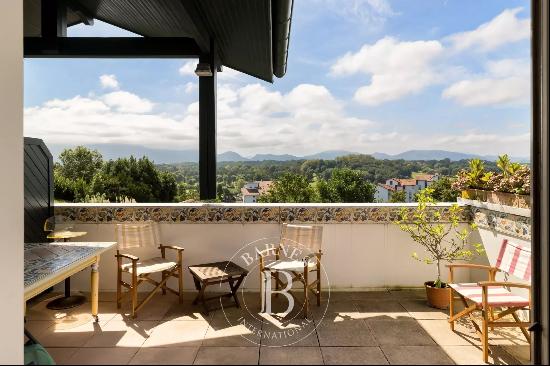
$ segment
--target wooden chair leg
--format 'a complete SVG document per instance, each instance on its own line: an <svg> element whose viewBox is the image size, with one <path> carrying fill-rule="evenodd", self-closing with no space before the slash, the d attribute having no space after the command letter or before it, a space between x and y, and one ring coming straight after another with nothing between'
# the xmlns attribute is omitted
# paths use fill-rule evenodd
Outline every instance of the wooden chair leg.
<svg viewBox="0 0 550 366"><path fill-rule="evenodd" d="M489 321L489 308L487 299L488 297L486 287L483 287L482 294L483 303L482 312L482 336L483 356L483 360L486 364L488 362L489 348L489 340L488 336L489 326L488 327Z"/></svg>
<svg viewBox="0 0 550 366"><path fill-rule="evenodd" d="M122 271L119 264L117 271L117 309L120 309L122 304Z"/></svg>
<svg viewBox="0 0 550 366"><path fill-rule="evenodd" d="M161 276L161 281L165 281L163 280L165 279L167 275L167 271L162 271ZM164 284L161 289L162 291L162 295L166 295L167 291L166 292L166 287Z"/></svg>
<svg viewBox="0 0 550 366"><path fill-rule="evenodd" d="M279 285L280 279L278 271L275 271L274 275L275 279L276 292L275 293L275 298L278 298Z"/></svg>
<svg viewBox="0 0 550 366"><path fill-rule="evenodd" d="M309 305L309 293L308 278L308 274L309 270L307 266L307 264L304 268L303 281L304 279L304 318L308 319Z"/></svg>
<svg viewBox="0 0 550 366"><path fill-rule="evenodd" d="M138 304L137 293L137 275L136 271L132 271L132 279L131 296L132 300L131 309L131 314L132 318L136 318L137 316L136 309Z"/></svg>
<svg viewBox="0 0 550 366"><path fill-rule="evenodd" d="M179 299L179 303L182 304L183 302L183 267L180 263L178 271L178 283Z"/></svg>
<svg viewBox="0 0 550 366"><path fill-rule="evenodd" d="M449 291L449 322L451 331L454 331L454 320L452 320L454 315L454 295L452 287Z"/></svg>
<svg viewBox="0 0 550 366"><path fill-rule="evenodd" d="M321 272L320 263L318 260L317 269L317 306L319 307L321 304Z"/></svg>

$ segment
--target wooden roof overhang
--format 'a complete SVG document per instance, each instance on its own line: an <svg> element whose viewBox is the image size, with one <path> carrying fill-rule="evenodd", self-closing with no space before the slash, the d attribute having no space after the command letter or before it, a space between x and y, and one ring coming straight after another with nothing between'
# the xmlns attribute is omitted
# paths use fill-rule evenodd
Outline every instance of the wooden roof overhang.
<svg viewBox="0 0 550 366"><path fill-rule="evenodd" d="M24 0L24 57L45 58L196 58L210 65L212 76L199 76L199 100L200 194L202 200L216 198L216 73L226 66L268 82L273 82L273 76L283 77L286 72L293 0ZM92 25L94 18L135 33L142 37L67 37L67 27L81 23Z"/></svg>

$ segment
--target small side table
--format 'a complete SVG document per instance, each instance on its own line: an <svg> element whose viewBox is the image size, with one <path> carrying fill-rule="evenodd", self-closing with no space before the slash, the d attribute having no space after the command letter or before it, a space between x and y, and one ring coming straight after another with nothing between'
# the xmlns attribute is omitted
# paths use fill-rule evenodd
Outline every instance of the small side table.
<svg viewBox="0 0 550 366"><path fill-rule="evenodd" d="M216 300L225 297L233 297L235 304L231 306L241 307L237 297L237 291L248 272L247 270L230 261L219 262L204 264L190 266L188 267L193 277L196 289L199 291L193 303L196 304L200 301L203 305L207 315L209 311L207 305L207 301ZM207 298L205 296L205 291L208 286L223 283L228 283L230 288L230 292L222 295L214 296Z"/></svg>
<svg viewBox="0 0 550 366"><path fill-rule="evenodd" d="M57 298L49 302L46 307L51 310L61 310L68 309L82 305L86 300L86 296L76 295L71 296L70 292L71 284L70 277L67 277L64 282L64 291L65 293L63 297ZM74 238L81 237L87 234L87 232L76 232L65 230L59 231L53 231L48 234L47 237L49 239L59 240L60 239L66 242Z"/></svg>

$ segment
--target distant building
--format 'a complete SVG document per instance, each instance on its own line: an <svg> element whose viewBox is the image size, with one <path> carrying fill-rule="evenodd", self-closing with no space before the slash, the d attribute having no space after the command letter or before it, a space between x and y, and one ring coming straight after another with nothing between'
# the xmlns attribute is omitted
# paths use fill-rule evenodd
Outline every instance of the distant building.
<svg viewBox="0 0 550 366"><path fill-rule="evenodd" d="M405 202L413 202L414 195L419 191L428 187L435 181L439 179L439 175L421 174L417 174L414 178L406 179L393 178L386 180L385 184L378 184L376 190L375 199L379 202L390 202L393 192L404 191L405 193Z"/></svg>
<svg viewBox="0 0 550 366"><path fill-rule="evenodd" d="M253 182L246 183L241 189L242 201L244 203L256 203L259 195L264 194L268 191L273 181L257 181Z"/></svg>

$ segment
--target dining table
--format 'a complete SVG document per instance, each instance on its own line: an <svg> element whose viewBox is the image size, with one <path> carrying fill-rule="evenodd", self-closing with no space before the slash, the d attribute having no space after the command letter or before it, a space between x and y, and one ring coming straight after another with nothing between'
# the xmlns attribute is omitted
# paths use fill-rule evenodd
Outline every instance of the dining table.
<svg viewBox="0 0 550 366"><path fill-rule="evenodd" d="M90 299L92 316L98 321L99 262L101 254L115 246L116 242L64 242L57 242L25 243L24 248L24 298L25 302L86 268L91 267L90 285L91 295Z"/></svg>

